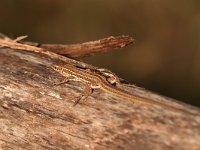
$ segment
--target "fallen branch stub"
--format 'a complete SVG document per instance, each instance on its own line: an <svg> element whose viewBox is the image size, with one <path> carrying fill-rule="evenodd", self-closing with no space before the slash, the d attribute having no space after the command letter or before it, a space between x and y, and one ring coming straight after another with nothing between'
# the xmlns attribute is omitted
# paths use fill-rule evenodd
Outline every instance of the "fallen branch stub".
<svg viewBox="0 0 200 150"><path fill-rule="evenodd" d="M75 99L80 96L85 86L78 82L71 82L58 86L53 86L54 83L63 79L62 76L51 69L50 65L55 62L59 61L58 58L52 58L43 54L5 48L0 48L0 109L1 113L0 130L0 148L3 149L91 149L131 149L153 149L158 150L162 149L191 150L197 150L200 146L200 112L197 108L183 104L175 102L169 98L164 97L136 87L125 86L125 90L129 91L133 94L139 95L172 104L185 109L196 115L191 115L181 112L175 112L156 106L147 106L124 100L100 90L96 90L86 101L82 101L74 107L72 106Z"/></svg>

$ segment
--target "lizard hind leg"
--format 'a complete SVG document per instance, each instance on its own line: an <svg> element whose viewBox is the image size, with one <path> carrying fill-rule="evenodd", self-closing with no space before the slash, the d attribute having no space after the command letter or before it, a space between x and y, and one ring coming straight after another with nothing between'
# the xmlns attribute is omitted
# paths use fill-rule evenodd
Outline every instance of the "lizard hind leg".
<svg viewBox="0 0 200 150"><path fill-rule="evenodd" d="M73 106L77 105L80 101L88 99L86 98L91 95L93 91L93 87L92 89L91 85L86 84L85 88L83 92L79 98L74 102Z"/></svg>

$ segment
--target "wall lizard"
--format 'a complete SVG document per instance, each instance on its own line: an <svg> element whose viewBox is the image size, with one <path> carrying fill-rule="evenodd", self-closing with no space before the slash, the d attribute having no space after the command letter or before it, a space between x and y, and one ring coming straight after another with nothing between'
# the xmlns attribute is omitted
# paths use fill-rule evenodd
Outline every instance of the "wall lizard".
<svg viewBox="0 0 200 150"><path fill-rule="evenodd" d="M129 100L133 102L140 103L151 106L152 105L157 105L162 107L168 109L176 111L186 112L192 114L194 114L181 108L177 108L177 107L171 105L165 104L161 102L146 98L130 94L127 92L117 88L109 83L106 78L99 74L88 70L79 68L70 64L59 63L57 64L52 65L52 68L66 78L58 84L67 83L65 82L72 81L77 81L83 83L86 87L82 95L74 104L75 105L81 100L85 99L90 95L91 95L93 90L96 89L101 89L107 92L115 95L124 99Z"/></svg>

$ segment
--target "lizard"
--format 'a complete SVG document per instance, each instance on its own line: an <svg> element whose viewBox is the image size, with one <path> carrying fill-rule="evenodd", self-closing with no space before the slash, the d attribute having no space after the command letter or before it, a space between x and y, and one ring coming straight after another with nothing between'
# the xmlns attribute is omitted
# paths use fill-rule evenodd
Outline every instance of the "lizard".
<svg viewBox="0 0 200 150"><path fill-rule="evenodd" d="M53 69L54 70L59 73L66 78L63 80L57 84L57 85L68 82L69 81L75 81L83 83L86 86L84 91L78 100L75 101L74 106L81 100L83 100L85 99L92 94L93 90L97 89L101 89L109 93L116 95L116 96L124 99L129 100L136 103L139 103L151 106L151 105L155 105L168 109L175 111L179 111L186 112L191 114L191 112L189 112L181 108L178 108L174 106L170 105L157 101L148 98L137 96L138 95L133 95L127 92L117 88L110 83L105 77L97 73L87 70L79 68L70 64L64 63L56 63L51 66Z"/></svg>

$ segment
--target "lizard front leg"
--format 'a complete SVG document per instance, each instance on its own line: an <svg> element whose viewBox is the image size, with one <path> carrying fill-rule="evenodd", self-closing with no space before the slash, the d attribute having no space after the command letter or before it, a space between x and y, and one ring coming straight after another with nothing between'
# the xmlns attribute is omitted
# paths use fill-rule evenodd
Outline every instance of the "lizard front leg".
<svg viewBox="0 0 200 150"><path fill-rule="evenodd" d="M59 85L67 83L70 81L74 80L75 78L71 76L67 77L66 77L62 80L58 82L54 83L54 85L58 86Z"/></svg>

